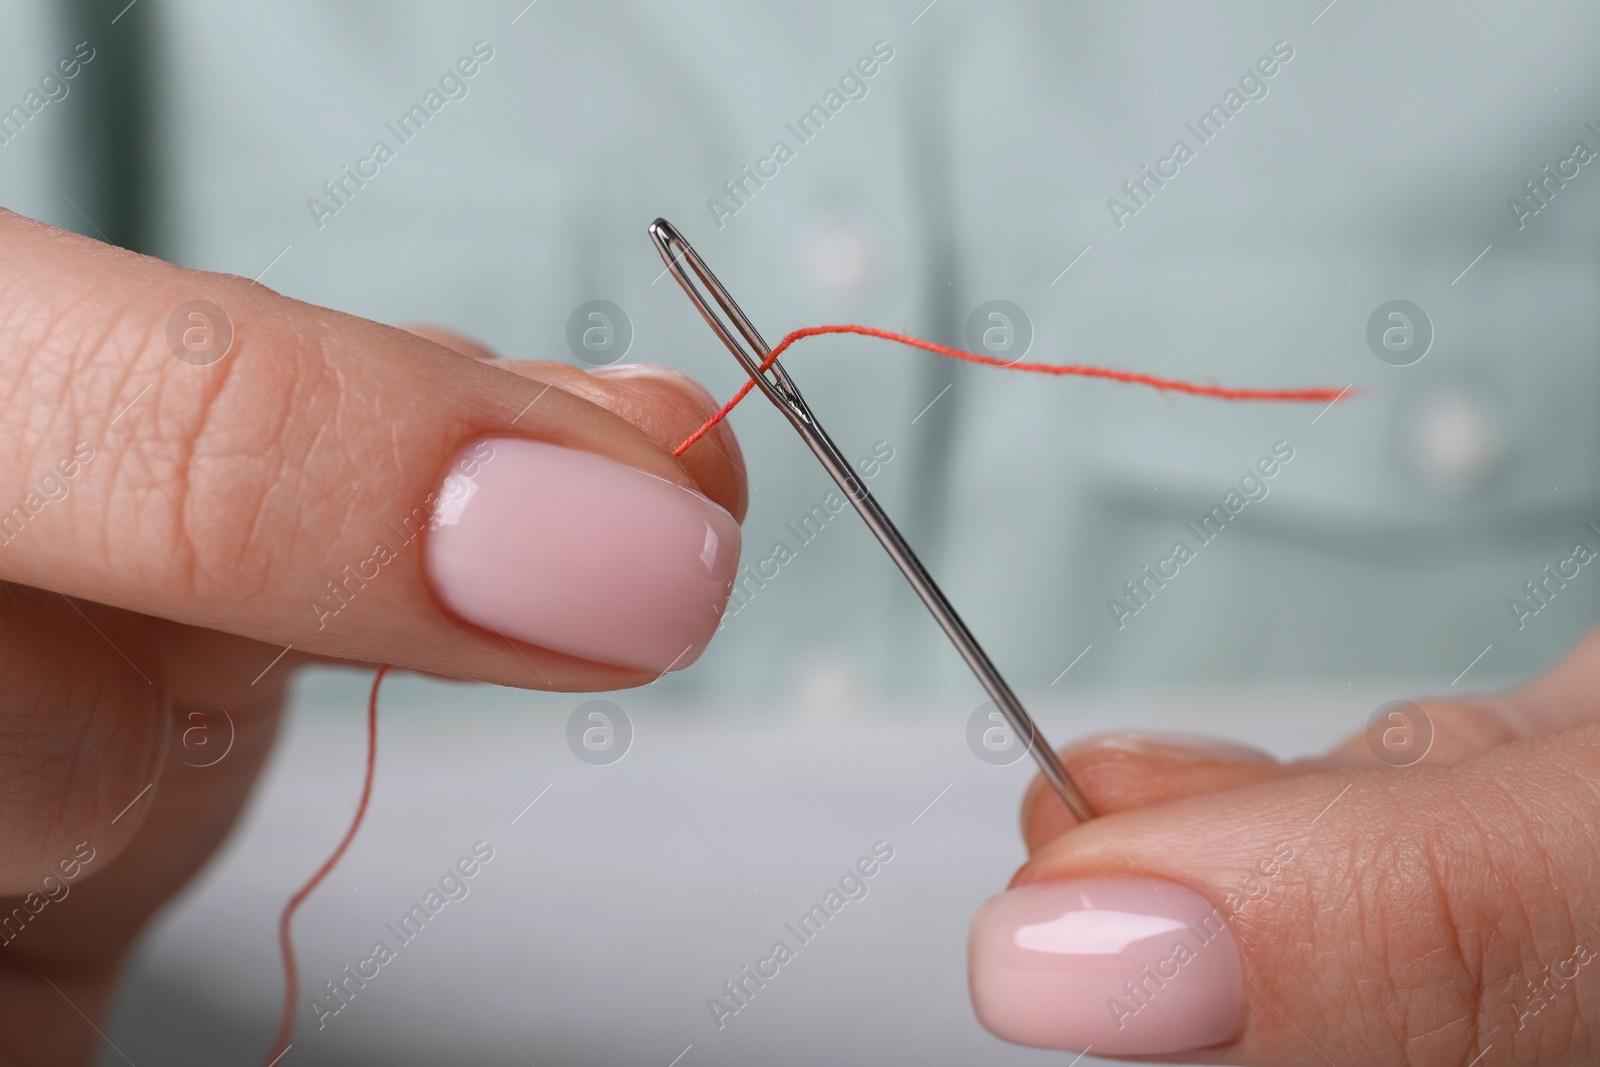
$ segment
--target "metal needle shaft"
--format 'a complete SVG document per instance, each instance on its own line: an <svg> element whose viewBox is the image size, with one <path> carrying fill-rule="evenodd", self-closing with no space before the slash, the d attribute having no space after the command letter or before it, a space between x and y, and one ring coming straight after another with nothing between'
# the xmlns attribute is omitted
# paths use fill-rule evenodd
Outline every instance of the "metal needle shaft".
<svg viewBox="0 0 1600 1067"><path fill-rule="evenodd" d="M668 221L658 218L650 227L650 235L667 266L709 325L744 367L764 394L783 412L872 531L960 653L987 693L1036 761L1044 777L1081 822L1093 817L1092 807L1038 731L1034 721L906 541L808 407L791 378L775 359L765 371L761 365L772 351L751 322L690 245ZM698 285L710 292L709 301Z"/></svg>

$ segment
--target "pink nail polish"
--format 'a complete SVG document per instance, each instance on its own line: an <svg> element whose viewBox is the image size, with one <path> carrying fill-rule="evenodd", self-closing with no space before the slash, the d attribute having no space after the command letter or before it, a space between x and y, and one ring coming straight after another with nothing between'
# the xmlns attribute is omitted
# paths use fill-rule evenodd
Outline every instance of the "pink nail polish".
<svg viewBox="0 0 1600 1067"><path fill-rule="evenodd" d="M969 978L975 1011L985 1026L999 1037L1020 1044L1066 1050L1090 1049L1097 1054L1146 1055L1181 1052L1214 1045L1235 1038L1242 1028L1244 1011L1243 979L1237 945L1221 911L1198 894L1175 883L1138 878L1106 877L1024 885L990 899L974 918L969 943Z"/></svg>
<svg viewBox="0 0 1600 1067"><path fill-rule="evenodd" d="M436 594L446 607L468 622L524 642L587 659L650 671L681 669L695 661L711 640L729 596L740 552L740 528L729 513L699 493L591 452L520 438L491 438L464 447L439 493L427 542L426 571Z"/></svg>

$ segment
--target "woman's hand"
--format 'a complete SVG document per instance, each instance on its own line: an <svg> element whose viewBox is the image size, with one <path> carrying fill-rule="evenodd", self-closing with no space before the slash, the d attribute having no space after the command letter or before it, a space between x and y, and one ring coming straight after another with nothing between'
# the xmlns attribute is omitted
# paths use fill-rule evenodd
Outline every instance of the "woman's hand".
<svg viewBox="0 0 1600 1067"><path fill-rule="evenodd" d="M560 363L497 363L479 345L437 330L403 331L289 300L241 278L190 272L0 212L0 375L7 383L0 426L0 1013L0 1063L86 1063L122 956L147 919L191 877L232 826L274 736L289 671L310 659L382 664L530 688L598 691L637 685L694 661L711 637L736 567L746 491L740 450L725 426L678 461L668 451L717 408L703 388L665 368L613 368L591 375Z"/></svg>
<svg viewBox="0 0 1600 1067"><path fill-rule="evenodd" d="M1122 735L1071 745L1062 756L1104 818L1081 827L1038 781L1025 802L1022 824L1031 855L1006 892L981 908L970 935L970 977L977 1014L997 1035L1024 1044L1192 1062L1280 1065L1542 1065L1594 1063L1600 1052L1600 638L1597 633L1537 682L1501 699L1420 702L1436 733L1423 761L1401 770L1384 765L1362 734L1324 758L1281 764L1256 751L1183 739Z"/></svg>

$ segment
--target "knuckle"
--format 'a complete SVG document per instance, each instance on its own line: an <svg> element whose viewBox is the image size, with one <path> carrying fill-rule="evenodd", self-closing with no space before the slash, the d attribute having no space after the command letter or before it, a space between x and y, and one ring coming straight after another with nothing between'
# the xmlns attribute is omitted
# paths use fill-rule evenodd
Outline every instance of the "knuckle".
<svg viewBox="0 0 1600 1067"><path fill-rule="evenodd" d="M1344 1052L1347 1062L1414 1064L1466 1063L1476 1054L1483 999L1483 946L1474 942L1482 924L1474 917L1475 900L1460 900L1456 863L1471 865L1474 843L1451 840L1450 818L1435 771L1418 768L1399 774L1373 772L1352 791L1337 823L1326 823L1306 855L1318 857L1281 903L1265 936L1299 943L1282 961L1288 968L1284 994L1315 1010L1322 1034ZM1292 1029L1283 1034L1285 1042L1300 1043Z"/></svg>
<svg viewBox="0 0 1600 1067"><path fill-rule="evenodd" d="M1560 1062L1581 1036L1581 1003L1571 987L1575 960L1590 953L1566 895L1558 888L1559 866L1543 849L1540 819L1510 790L1481 775L1432 770L1391 781L1387 820L1370 821L1352 850L1349 898L1342 902L1362 936L1361 965L1344 977L1354 1032L1387 1036L1397 1061L1408 1064L1467 1063L1490 1047L1513 1051L1517 1062Z"/></svg>
<svg viewBox="0 0 1600 1067"><path fill-rule="evenodd" d="M1480 879L1488 896L1486 928L1491 960L1481 1009L1486 1035L1492 1026L1524 1062L1593 1062L1597 1009L1592 974L1583 974L1597 958L1597 928L1587 912L1594 879L1592 820L1594 782L1586 778L1573 793L1555 793L1486 775L1477 785L1487 793L1474 807L1492 814L1479 817L1492 878Z"/></svg>
<svg viewBox="0 0 1600 1067"><path fill-rule="evenodd" d="M305 548L307 517L315 517L319 538L337 531L342 516L328 513L349 495L324 492L332 482L344 483L331 456L339 451L330 429L337 426L344 390L318 330L288 328L266 321L243 329L233 351L199 387L188 385L184 419L155 450L161 464L141 488L161 496L170 522L175 569L189 594L201 602L248 600L271 591L272 579L286 555ZM177 363L168 374L192 369Z"/></svg>
<svg viewBox="0 0 1600 1067"><path fill-rule="evenodd" d="M96 246L83 252L97 261L0 273L0 364L11 386L0 400L7 431L0 439L0 519L20 529L42 510L39 480L52 477L58 459L83 442L96 458L92 467L51 500L50 537L31 535L31 552L65 558L131 586L194 602L201 617L208 607L236 607L271 591L272 578L287 554L320 552L356 520L355 456L391 451L393 430L345 410L356 403L340 358L338 317L290 302L245 279L192 272ZM218 322L225 326L226 348L208 351L209 332ZM191 323L195 304L209 304L221 314ZM27 502L24 515L12 516L12 500ZM133 591L123 605L138 608L141 594Z"/></svg>
<svg viewBox="0 0 1600 1067"><path fill-rule="evenodd" d="M100 458L61 507L75 521L59 525L75 559L127 566L126 540L137 537L136 580L205 603L251 597L268 589L274 562L283 552L305 547L296 535L312 487L346 486L337 470L335 435L346 391L325 339L325 316L286 313L281 299L255 283L165 268L150 287L114 286L98 294L71 277L67 296L45 301L32 287L4 305L2 324L11 338L6 369L16 384L0 407L11 427L5 449L21 485L50 469L57 454L84 439ZM199 296L214 304L228 321L226 351L186 359L185 311ZM324 494L336 509L350 494Z"/></svg>

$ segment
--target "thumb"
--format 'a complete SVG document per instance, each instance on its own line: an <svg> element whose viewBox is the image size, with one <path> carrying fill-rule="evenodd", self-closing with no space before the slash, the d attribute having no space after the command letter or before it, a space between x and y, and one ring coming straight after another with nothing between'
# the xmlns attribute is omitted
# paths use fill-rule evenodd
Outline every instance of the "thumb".
<svg viewBox="0 0 1600 1067"><path fill-rule="evenodd" d="M316 654L546 689L617 689L693 663L713 635L737 565L740 470L705 478L716 449L699 458L702 481L648 433L563 384L559 367L514 374L400 330L290 300L239 278L187 271L0 212L0 285L7 294L0 358L11 416L0 425L0 579ZM588 395L633 392L632 407L664 403L619 380L591 379ZM670 417L692 426L694 398L678 391Z"/></svg>
<svg viewBox="0 0 1600 1067"><path fill-rule="evenodd" d="M1600 723L1494 748L1446 767L1315 772L1278 777L1113 814L1066 833L1031 857L1007 892L985 904L974 920L968 958L977 1015L995 1034L1023 1044L1133 1056L1185 1053L1185 1060L1247 1064L1545 1064L1593 1062L1600 1049L1599 860L1593 828L1600 787Z"/></svg>

